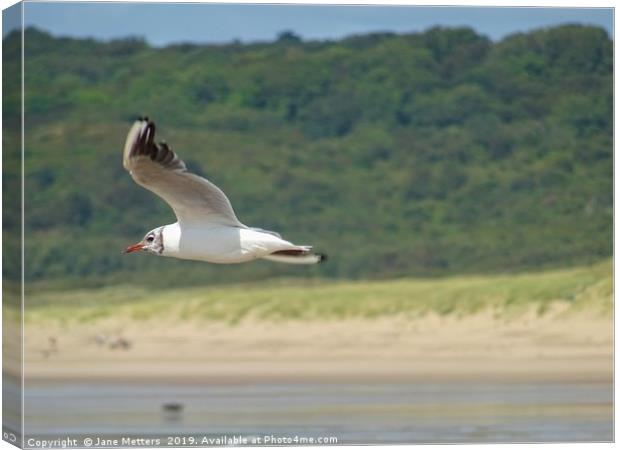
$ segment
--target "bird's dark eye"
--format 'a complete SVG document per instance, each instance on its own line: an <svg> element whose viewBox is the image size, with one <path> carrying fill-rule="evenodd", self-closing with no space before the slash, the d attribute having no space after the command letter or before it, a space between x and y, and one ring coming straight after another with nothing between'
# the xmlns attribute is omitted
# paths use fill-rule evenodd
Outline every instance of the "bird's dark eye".
<svg viewBox="0 0 620 450"><path fill-rule="evenodd" d="M148 236L146 240L146 241L150 243L154 241L154 236Z"/></svg>

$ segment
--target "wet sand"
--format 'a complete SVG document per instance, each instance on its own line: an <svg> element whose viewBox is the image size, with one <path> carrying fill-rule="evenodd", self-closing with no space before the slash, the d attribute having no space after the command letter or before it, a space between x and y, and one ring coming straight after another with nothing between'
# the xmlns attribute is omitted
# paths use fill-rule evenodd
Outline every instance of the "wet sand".
<svg viewBox="0 0 620 450"><path fill-rule="evenodd" d="M29 437L46 438L95 436L108 439L139 438L160 439L160 446L169 446L169 436L184 437L190 443L202 442L203 437L217 438L221 436L335 438L331 443L345 444L374 443L539 442L611 441L613 437L612 383L585 383L427 382L269 383L217 384L161 383L133 384L93 381L34 384L28 389L25 398L25 422ZM172 412L161 407L167 404L182 405L182 409Z"/></svg>

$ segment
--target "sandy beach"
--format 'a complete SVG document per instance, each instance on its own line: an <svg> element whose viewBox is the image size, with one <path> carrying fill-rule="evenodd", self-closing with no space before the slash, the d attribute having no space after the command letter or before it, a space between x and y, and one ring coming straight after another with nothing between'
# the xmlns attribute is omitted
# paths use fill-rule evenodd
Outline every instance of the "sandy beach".
<svg viewBox="0 0 620 450"><path fill-rule="evenodd" d="M323 321L265 321L246 319L234 325L211 322L168 322L164 319L138 321L127 319L103 320L88 324L26 324L25 368L27 380L46 381L94 379L145 382L170 380L227 383L255 381L357 381L386 380L551 381L611 381L613 372L613 323L609 317L582 311L571 311L561 302L542 315L532 312L513 318L499 317L491 311L463 317L428 315L417 319L393 317Z"/></svg>
<svg viewBox="0 0 620 450"><path fill-rule="evenodd" d="M75 295L76 300L87 298L92 306L72 307L59 305L56 298L27 313L25 324L25 417L31 434L40 436L95 435L121 439L126 433L153 437L206 434L333 436L341 443L394 443L611 441L613 437L613 323L606 297L607 287L597 284L571 301L536 302L508 308L503 298L474 313L459 307L443 314L402 307L403 313L364 317L321 313L319 308L301 319L266 313L260 308L276 297L266 291L249 291L251 309L241 318L234 307L242 308L244 299L230 290L210 294L199 291L197 301L187 291L183 301L172 303L168 297L144 296L145 300L100 307L95 292ZM18 378L5 387L14 404L8 416L18 430L20 393ZM5 348L16 351L16 335L5 325ZM397 289L394 295L382 295L383 312L398 304ZM4 371L17 372L19 359L8 352ZM162 407L168 404L183 405L183 413L171 418ZM357 304L362 288L350 297L349 311L370 306ZM280 312L295 299L287 296L274 311ZM342 295L330 297L345 306ZM107 291L100 296L113 300ZM73 298L64 295L66 306Z"/></svg>

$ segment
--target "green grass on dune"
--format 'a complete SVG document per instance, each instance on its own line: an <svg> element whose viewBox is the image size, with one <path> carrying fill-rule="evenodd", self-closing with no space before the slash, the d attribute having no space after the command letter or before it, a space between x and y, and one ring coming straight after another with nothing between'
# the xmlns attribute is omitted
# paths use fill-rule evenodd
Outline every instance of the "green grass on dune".
<svg viewBox="0 0 620 450"><path fill-rule="evenodd" d="M498 314L509 316L534 309L543 315L552 303L557 301L569 303L574 311L588 310L596 314L610 315L612 310L612 271L611 260L591 266L542 272L488 276L464 276L435 279L404 279L385 281L345 282L319 282L273 281L267 283L240 285L162 290L150 290L140 287L116 286L90 290L26 293L26 321L50 320L64 322L89 322L101 319L127 318L138 321L159 318L169 321L197 321L216 320L234 324L245 318L264 320L339 320L347 318L373 318L398 315L409 317L418 317L428 313L463 316L490 308Z"/></svg>

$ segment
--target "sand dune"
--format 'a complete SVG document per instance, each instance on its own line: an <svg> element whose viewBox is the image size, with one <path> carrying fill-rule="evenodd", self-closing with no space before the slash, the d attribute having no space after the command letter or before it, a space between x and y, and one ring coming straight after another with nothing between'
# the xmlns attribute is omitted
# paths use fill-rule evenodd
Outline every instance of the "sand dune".
<svg viewBox="0 0 620 450"><path fill-rule="evenodd" d="M127 381L198 380L224 382L274 380L369 380L376 379L550 381L607 381L612 379L613 325L610 316L566 309L568 305L558 302L542 316L534 311L514 317L501 317L491 311L460 317L431 314L415 319L396 316L371 319L319 320L311 321L271 321L246 319L234 325L211 321L167 321L163 318L136 321L129 319L105 319L86 324L61 325L57 323L26 324L26 375L29 380L92 379L120 379Z"/></svg>

